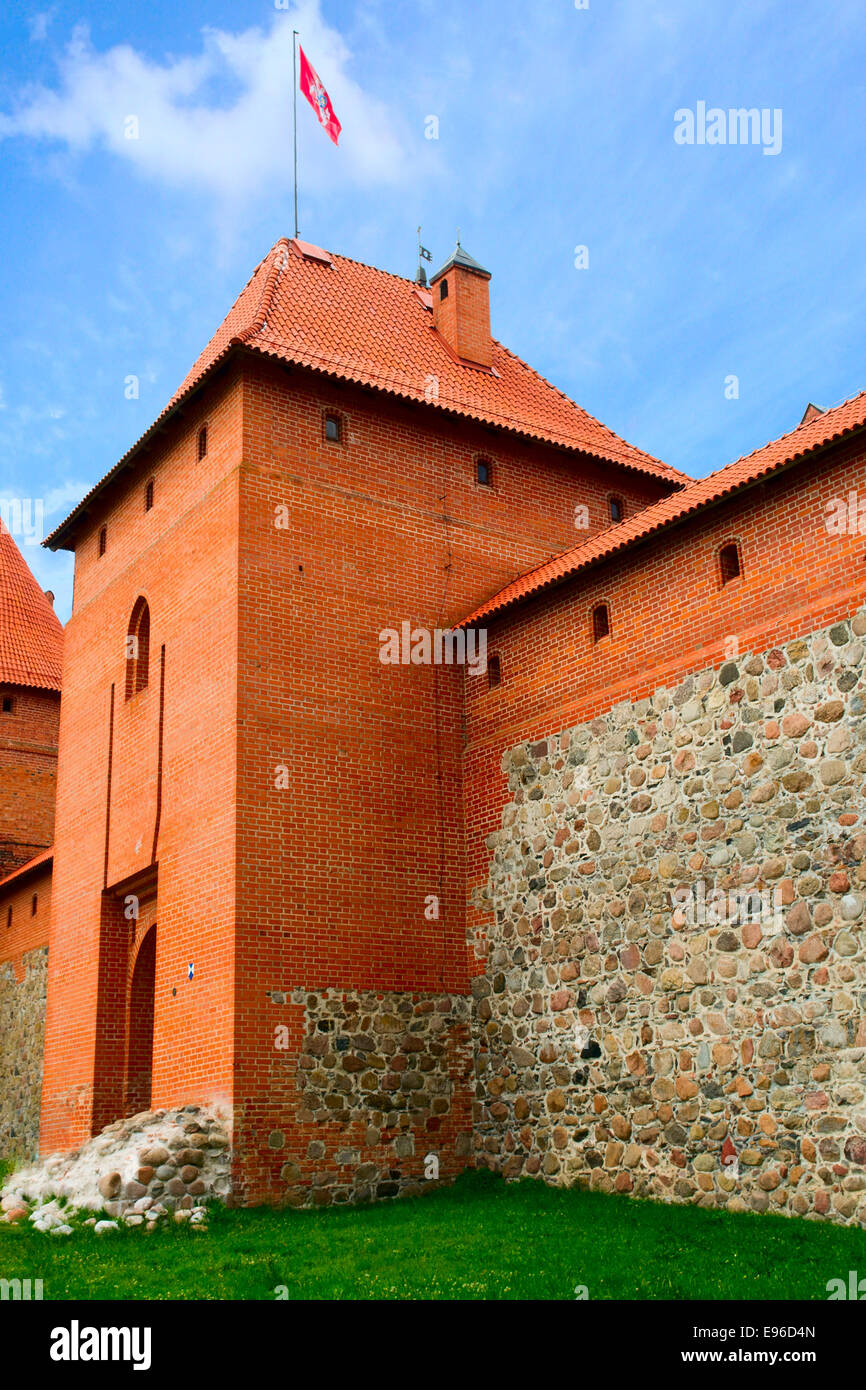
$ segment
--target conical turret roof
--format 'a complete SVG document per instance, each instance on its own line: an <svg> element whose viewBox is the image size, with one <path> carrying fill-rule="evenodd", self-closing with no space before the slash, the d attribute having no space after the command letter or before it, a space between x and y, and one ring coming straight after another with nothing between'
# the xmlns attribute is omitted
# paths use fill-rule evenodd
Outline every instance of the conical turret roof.
<svg viewBox="0 0 866 1390"><path fill-rule="evenodd" d="M482 265L466 252L458 239L453 253L448 259L431 278L431 283L433 283L454 266L459 266L490 279L490 273Z"/></svg>
<svg viewBox="0 0 866 1390"><path fill-rule="evenodd" d="M0 519L0 682L57 691L61 689L63 629L50 601L40 587L5 524Z"/></svg>

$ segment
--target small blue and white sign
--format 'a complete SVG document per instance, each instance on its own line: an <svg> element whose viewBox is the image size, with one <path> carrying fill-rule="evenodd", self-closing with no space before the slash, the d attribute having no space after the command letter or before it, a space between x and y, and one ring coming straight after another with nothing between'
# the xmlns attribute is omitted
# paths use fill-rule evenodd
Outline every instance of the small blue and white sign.
<svg viewBox="0 0 866 1390"><path fill-rule="evenodd" d="M189 961L188 968L188 978L191 982L194 976L194 963Z"/></svg>

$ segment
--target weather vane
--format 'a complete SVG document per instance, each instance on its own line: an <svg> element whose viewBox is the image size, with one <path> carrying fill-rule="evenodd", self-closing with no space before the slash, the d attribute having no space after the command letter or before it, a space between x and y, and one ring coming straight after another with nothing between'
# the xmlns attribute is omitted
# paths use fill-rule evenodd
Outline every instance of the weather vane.
<svg viewBox="0 0 866 1390"><path fill-rule="evenodd" d="M422 245L421 238L421 226L419 225L417 229L418 239L418 254L419 258L418 271L416 277L416 283L422 286L426 286L427 282L426 272L422 263L423 260L432 261L432 253Z"/></svg>

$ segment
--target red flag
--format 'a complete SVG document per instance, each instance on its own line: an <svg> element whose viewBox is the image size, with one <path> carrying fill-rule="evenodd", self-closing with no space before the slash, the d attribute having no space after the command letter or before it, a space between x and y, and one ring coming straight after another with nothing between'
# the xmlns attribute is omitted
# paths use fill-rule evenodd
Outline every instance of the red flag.
<svg viewBox="0 0 866 1390"><path fill-rule="evenodd" d="M307 59L303 49L299 43L300 63L300 89L310 103L322 127L337 146L341 125L335 114L328 94L315 71Z"/></svg>

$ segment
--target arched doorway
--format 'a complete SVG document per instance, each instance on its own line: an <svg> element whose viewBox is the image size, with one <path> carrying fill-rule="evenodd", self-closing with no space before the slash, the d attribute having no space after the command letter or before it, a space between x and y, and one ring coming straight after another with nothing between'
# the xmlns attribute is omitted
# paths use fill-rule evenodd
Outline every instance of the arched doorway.
<svg viewBox="0 0 866 1390"><path fill-rule="evenodd" d="M125 1109L127 1116L151 1107L156 948L156 923L146 933L136 958L130 985L126 1100Z"/></svg>

